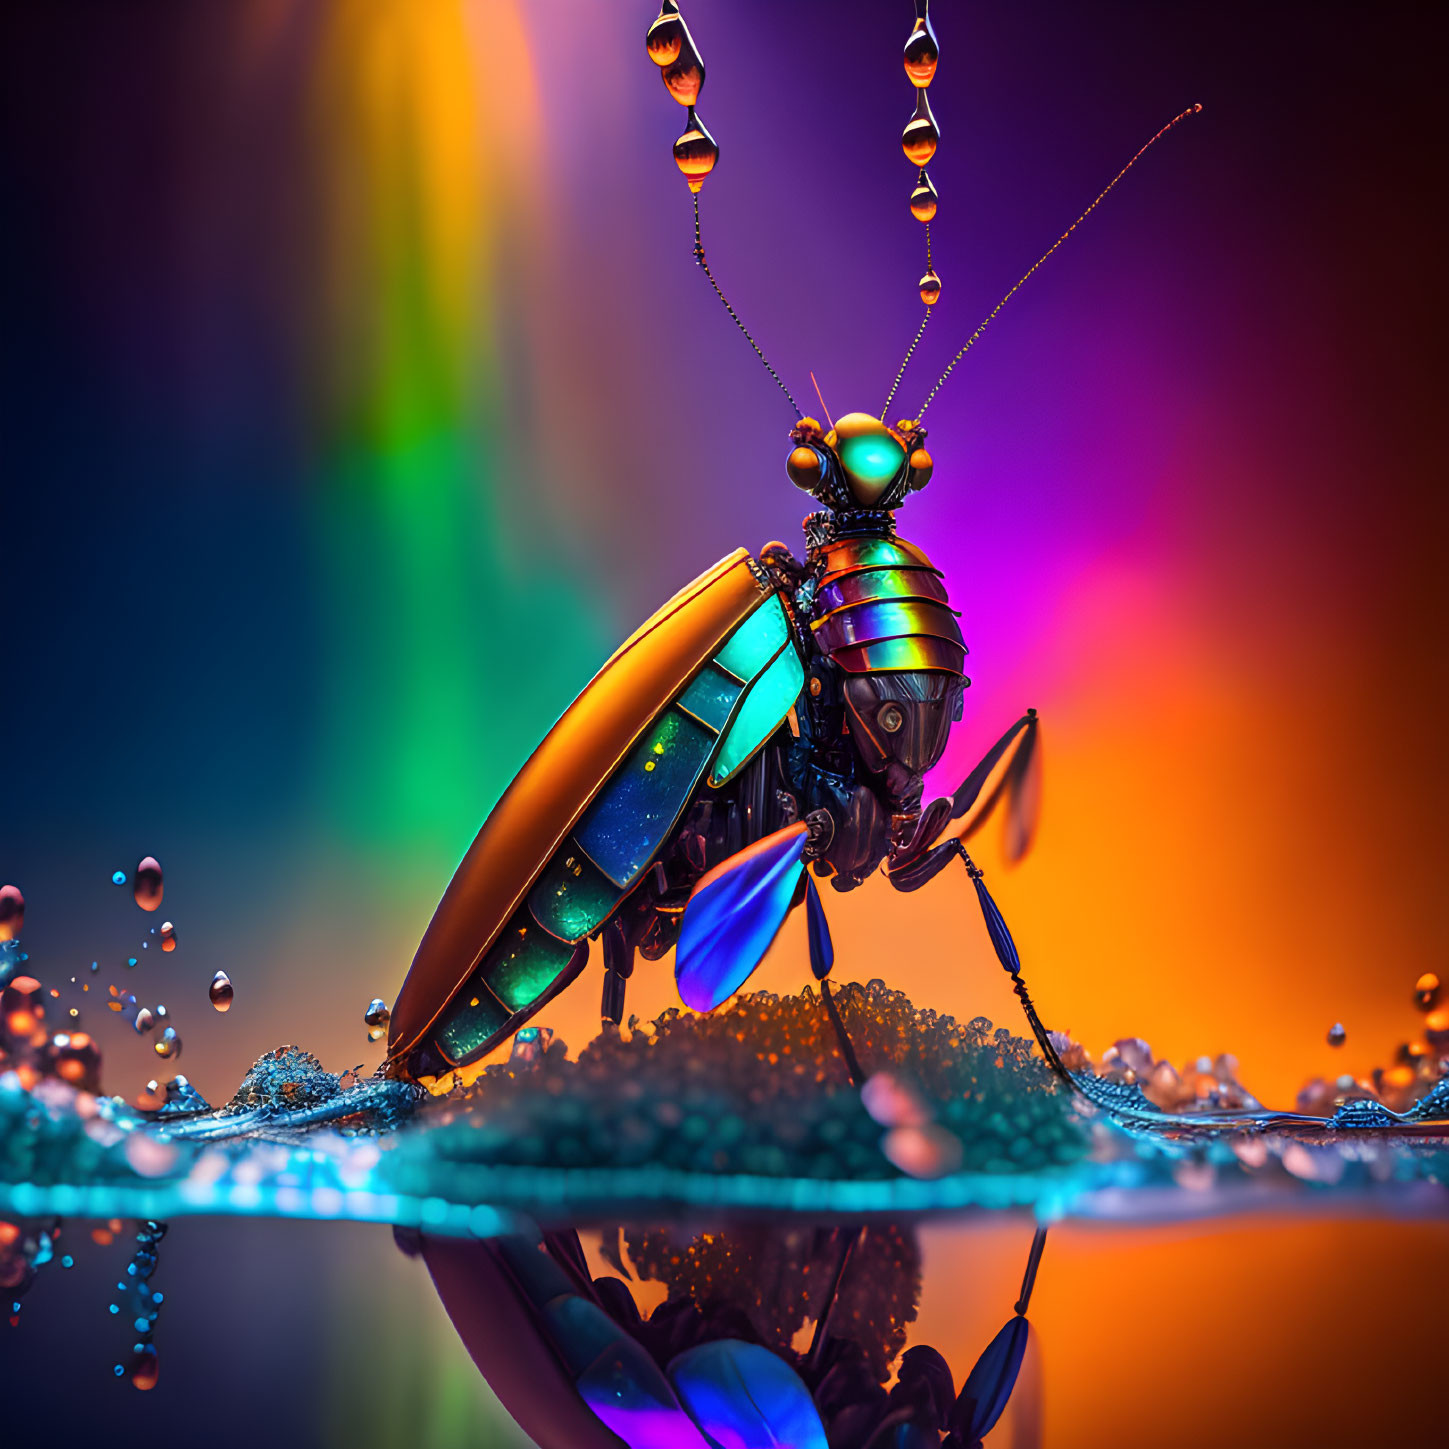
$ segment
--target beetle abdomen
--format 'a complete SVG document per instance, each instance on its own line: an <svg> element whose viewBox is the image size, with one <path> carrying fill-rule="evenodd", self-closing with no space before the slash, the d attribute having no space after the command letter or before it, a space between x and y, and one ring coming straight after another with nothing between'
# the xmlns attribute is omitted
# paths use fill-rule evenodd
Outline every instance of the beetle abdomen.
<svg viewBox="0 0 1449 1449"><path fill-rule="evenodd" d="M872 534L835 539L820 549L826 568L815 595L813 629L816 646L848 674L906 671L943 671L965 679L963 668L966 648L941 576L921 550L902 539Z"/></svg>

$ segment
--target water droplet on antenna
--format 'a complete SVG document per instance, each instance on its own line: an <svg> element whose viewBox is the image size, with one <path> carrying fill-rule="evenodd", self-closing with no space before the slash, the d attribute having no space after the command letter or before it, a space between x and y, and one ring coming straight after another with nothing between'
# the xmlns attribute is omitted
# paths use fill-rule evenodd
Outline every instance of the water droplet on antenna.
<svg viewBox="0 0 1449 1449"><path fill-rule="evenodd" d="M920 299L928 306L933 306L940 296L941 290L941 281L935 270L931 269L922 276L919 282Z"/></svg>
<svg viewBox="0 0 1449 1449"><path fill-rule="evenodd" d="M718 145L691 106L687 129L674 143L673 152L676 163L687 181L692 192L699 192L706 176L713 170L719 155Z"/></svg>
<svg viewBox="0 0 1449 1449"><path fill-rule="evenodd" d="M927 173L922 171L920 178L910 197L910 208L914 217L923 223L931 221L937 213L938 194Z"/></svg>
<svg viewBox="0 0 1449 1449"><path fill-rule="evenodd" d="M685 33L685 29L675 0L662 0L659 16L651 24L646 34L646 48L649 58L662 68L671 64L679 57Z"/></svg>
<svg viewBox="0 0 1449 1449"><path fill-rule="evenodd" d="M939 130L930 107L926 90L919 90L915 113L902 133L902 147L907 158L918 167L925 167L935 154L940 138Z"/></svg>
<svg viewBox="0 0 1449 1449"><path fill-rule="evenodd" d="M927 15L922 15L916 19L904 48L904 67L912 83L920 89L930 85L934 77L939 59L939 49L936 37Z"/></svg>

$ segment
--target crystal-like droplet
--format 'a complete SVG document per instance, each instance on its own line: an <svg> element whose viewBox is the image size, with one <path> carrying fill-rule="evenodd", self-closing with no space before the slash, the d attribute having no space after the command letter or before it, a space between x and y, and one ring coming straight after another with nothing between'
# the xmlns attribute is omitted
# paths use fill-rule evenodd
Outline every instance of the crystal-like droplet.
<svg viewBox="0 0 1449 1449"><path fill-rule="evenodd" d="M1346 1031L1341 1023L1335 1023L1327 1033L1327 1041L1330 1046L1336 1048L1341 1047L1346 1040Z"/></svg>
<svg viewBox="0 0 1449 1449"><path fill-rule="evenodd" d="M687 130L674 143L673 152L676 163L687 181L692 192L700 191L704 179L713 170L719 155L718 145L691 106Z"/></svg>
<svg viewBox="0 0 1449 1449"><path fill-rule="evenodd" d="M365 1023L368 1029L368 1039L374 1042L380 1039L386 1032L390 1021L390 1012L385 1002L380 998L374 998L367 1007L364 1016Z"/></svg>
<svg viewBox="0 0 1449 1449"><path fill-rule="evenodd" d="M7 884L0 888L0 941L10 941L18 938L23 927L25 906L24 898L19 888L11 884Z"/></svg>
<svg viewBox="0 0 1449 1449"><path fill-rule="evenodd" d="M136 904L144 910L155 911L161 903L164 889L162 870L157 860L148 855L139 862L133 878L133 894Z"/></svg>
<svg viewBox="0 0 1449 1449"><path fill-rule="evenodd" d="M173 922L167 921L162 924L160 932L161 940L161 949L165 952L173 951L176 947L175 928Z"/></svg>
<svg viewBox="0 0 1449 1449"><path fill-rule="evenodd" d="M921 299L928 307L933 306L940 296L941 288L941 281L935 270L931 269L922 276L919 283L920 295Z"/></svg>
<svg viewBox="0 0 1449 1449"><path fill-rule="evenodd" d="M662 72L666 87L677 102L687 107L696 105L705 80L705 65L689 34L687 27L682 26L682 42L679 54Z"/></svg>
<svg viewBox="0 0 1449 1449"><path fill-rule="evenodd" d="M921 89L918 93L915 113L902 133L902 144L905 155L916 166L925 167L934 156L940 139L940 133L929 104L927 92Z"/></svg>
<svg viewBox="0 0 1449 1449"><path fill-rule="evenodd" d="M676 0L662 0L659 16L651 24L646 34L646 49L650 59L661 68L669 65L677 59L680 53L685 33L685 29Z"/></svg>
<svg viewBox="0 0 1449 1449"><path fill-rule="evenodd" d="M208 991L209 999L216 1010L223 1013L229 1010L234 998L234 987L227 973L219 970L214 975Z"/></svg>
<svg viewBox="0 0 1449 1449"><path fill-rule="evenodd" d="M134 1031L138 1034L145 1034L151 1031L155 1024L155 1017L150 1008L141 1007L136 1013L132 1023Z"/></svg>
<svg viewBox="0 0 1449 1449"><path fill-rule="evenodd" d="M917 17L904 48L904 65L906 73L915 86L923 89L932 83L939 60L939 49L936 37L928 16Z"/></svg>
<svg viewBox="0 0 1449 1449"><path fill-rule="evenodd" d="M182 1042L174 1027L168 1026L157 1040L153 1044L153 1049L158 1056L164 1059L173 1059L180 1056L182 1048Z"/></svg>
<svg viewBox="0 0 1449 1449"><path fill-rule="evenodd" d="M910 209L914 217L923 223L931 221L936 215L938 203L938 193L926 172L922 171L920 178L910 197Z"/></svg>

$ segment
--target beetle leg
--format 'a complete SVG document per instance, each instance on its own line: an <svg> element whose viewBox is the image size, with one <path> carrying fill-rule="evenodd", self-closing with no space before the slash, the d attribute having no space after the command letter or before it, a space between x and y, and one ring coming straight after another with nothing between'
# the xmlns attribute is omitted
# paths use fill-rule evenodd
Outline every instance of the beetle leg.
<svg viewBox="0 0 1449 1449"><path fill-rule="evenodd" d="M633 970L635 949L629 938L622 920L617 914L604 928L602 939L605 972L602 991L601 1016L604 1021L618 1025L622 1023L627 981Z"/></svg>

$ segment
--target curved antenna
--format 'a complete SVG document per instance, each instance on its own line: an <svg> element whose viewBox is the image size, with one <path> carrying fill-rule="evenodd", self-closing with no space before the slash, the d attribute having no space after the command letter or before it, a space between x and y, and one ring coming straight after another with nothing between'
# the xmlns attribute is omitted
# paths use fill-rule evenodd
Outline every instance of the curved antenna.
<svg viewBox="0 0 1449 1449"><path fill-rule="evenodd" d="M713 288L720 301L771 377L790 403L797 419L802 419L804 415L790 391L770 363L746 326L726 297L713 275L707 262L701 236L699 192L693 191L694 233L694 253L696 261Z"/></svg>
<svg viewBox="0 0 1449 1449"><path fill-rule="evenodd" d="M914 353L923 336L933 310L933 305L928 304L918 330L908 347L890 390L880 415L880 421L884 421ZM929 275L933 271L930 227L929 219L925 224L926 256L926 271ZM925 177L925 172L922 168L920 175Z"/></svg>
<svg viewBox="0 0 1449 1449"><path fill-rule="evenodd" d="M1055 251L1063 245L1071 234L1096 208L1121 179L1156 142L1188 117L1201 112L1204 107L1198 102L1177 115L1152 136L1130 159L1084 211L1001 299L946 367L926 398L917 417L923 417L927 409L954 368L967 353L1006 304Z"/></svg>

